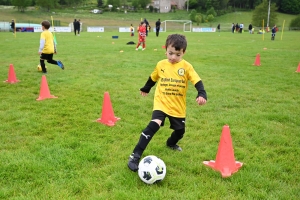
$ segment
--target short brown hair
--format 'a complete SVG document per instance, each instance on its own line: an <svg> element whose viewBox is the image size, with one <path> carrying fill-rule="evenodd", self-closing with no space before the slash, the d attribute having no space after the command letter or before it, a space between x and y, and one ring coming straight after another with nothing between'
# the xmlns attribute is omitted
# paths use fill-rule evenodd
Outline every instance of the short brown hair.
<svg viewBox="0 0 300 200"><path fill-rule="evenodd" d="M180 51L182 48L184 53L187 47L187 41L185 36L184 35L176 34L172 34L167 37L166 44L165 43L166 48L170 45L175 48L176 51Z"/></svg>
<svg viewBox="0 0 300 200"><path fill-rule="evenodd" d="M45 27L47 29L51 28L50 27L50 22L46 20L45 20L43 21L42 21L41 25Z"/></svg>

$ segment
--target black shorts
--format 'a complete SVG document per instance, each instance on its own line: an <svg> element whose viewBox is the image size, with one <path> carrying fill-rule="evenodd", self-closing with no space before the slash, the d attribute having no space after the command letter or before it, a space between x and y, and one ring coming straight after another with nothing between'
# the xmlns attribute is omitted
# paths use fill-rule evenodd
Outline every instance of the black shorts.
<svg viewBox="0 0 300 200"><path fill-rule="evenodd" d="M168 117L170 122L170 128L174 130L179 130L185 128L185 118L179 118L173 117L159 110L154 110L152 114L152 120L157 119L161 120L162 122L161 126L164 126L164 122L166 117Z"/></svg>
<svg viewBox="0 0 300 200"><path fill-rule="evenodd" d="M49 61L47 60L53 60L53 54L46 54L42 53L40 56L40 59L45 60Z"/></svg>

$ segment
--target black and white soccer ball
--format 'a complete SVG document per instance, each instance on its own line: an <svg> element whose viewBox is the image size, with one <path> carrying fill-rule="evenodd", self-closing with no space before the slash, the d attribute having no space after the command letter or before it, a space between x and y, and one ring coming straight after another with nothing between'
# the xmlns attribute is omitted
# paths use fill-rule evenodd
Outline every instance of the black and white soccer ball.
<svg viewBox="0 0 300 200"><path fill-rule="evenodd" d="M138 170L138 174L141 180L146 183L149 184L151 184L162 181L165 178L166 174L166 166L163 160L153 155L151 155L144 157L139 163Z"/></svg>

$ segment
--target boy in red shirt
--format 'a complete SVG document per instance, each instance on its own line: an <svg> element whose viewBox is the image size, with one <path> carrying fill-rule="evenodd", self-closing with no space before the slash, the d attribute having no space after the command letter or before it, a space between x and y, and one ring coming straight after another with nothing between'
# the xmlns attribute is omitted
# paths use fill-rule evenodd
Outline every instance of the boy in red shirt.
<svg viewBox="0 0 300 200"><path fill-rule="evenodd" d="M141 50L145 50L146 44L145 45L146 35L146 24L143 22L141 22L141 24L138 29L138 38L139 36L137 47L136 45L136 50L138 50L138 47L142 44L140 43L144 43L142 45L143 49Z"/></svg>

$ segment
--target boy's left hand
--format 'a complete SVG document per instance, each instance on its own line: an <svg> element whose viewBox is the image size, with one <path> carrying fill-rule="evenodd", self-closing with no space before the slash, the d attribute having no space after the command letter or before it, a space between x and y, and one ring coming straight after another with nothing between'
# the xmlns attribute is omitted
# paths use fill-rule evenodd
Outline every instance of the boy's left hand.
<svg viewBox="0 0 300 200"><path fill-rule="evenodd" d="M198 105L202 105L206 104L206 99L202 98L204 97L198 96L200 97L196 98L196 103L197 101Z"/></svg>

